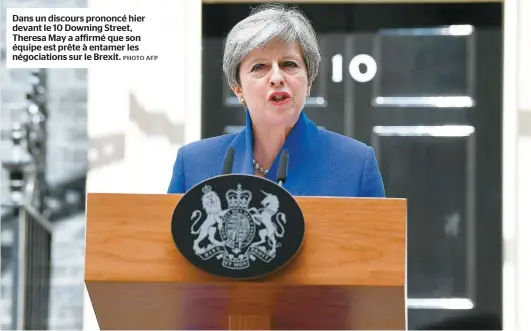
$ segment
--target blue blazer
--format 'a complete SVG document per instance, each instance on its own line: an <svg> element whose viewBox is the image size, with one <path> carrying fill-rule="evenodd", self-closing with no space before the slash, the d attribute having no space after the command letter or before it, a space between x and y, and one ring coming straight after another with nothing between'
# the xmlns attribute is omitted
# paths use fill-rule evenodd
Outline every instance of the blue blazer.
<svg viewBox="0 0 531 331"><path fill-rule="evenodd" d="M331 196L354 197L385 197L384 186L373 148L357 140L317 127L303 111L294 127L287 138L281 150L287 149L289 153L288 175L283 187L295 196ZM250 115L246 110L246 127L240 132L205 139L185 145L178 149L168 193L185 193L198 183L222 173L223 161L229 147L234 147L235 151L233 169L233 173L254 174L253 164L252 125ZM269 171L267 178L276 182L276 173L281 153L279 153Z"/></svg>

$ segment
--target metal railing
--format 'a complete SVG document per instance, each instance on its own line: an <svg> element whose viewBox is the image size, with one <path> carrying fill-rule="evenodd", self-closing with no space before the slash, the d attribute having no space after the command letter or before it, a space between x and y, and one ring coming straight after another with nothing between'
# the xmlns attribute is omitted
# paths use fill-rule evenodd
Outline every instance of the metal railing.
<svg viewBox="0 0 531 331"><path fill-rule="evenodd" d="M53 226L49 219L49 213L46 203L47 192L46 171L46 150L47 134L46 125L48 112L46 106L46 79L45 70L38 70L32 75L31 90L27 95L28 104L24 113L26 118L19 122L14 123L9 137L12 143L11 155L2 157L2 167L8 172L9 192L9 200L2 204L2 209L8 209L10 216L14 218L14 238L10 263L10 267L13 272L11 315L11 329L16 330L39 330L48 329L51 279L51 247L53 231Z"/></svg>
<svg viewBox="0 0 531 331"><path fill-rule="evenodd" d="M29 205L17 206L15 211L17 218L14 230L15 236L11 266L13 270L13 283L11 313L11 329L16 330L41 330L48 329L49 303L51 268L51 250L52 228L48 221L33 208Z"/></svg>

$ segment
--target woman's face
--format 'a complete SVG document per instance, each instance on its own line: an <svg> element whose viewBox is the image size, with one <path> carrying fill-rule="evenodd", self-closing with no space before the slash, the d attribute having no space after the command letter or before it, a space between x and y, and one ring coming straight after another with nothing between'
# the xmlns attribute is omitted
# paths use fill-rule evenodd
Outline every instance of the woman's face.
<svg viewBox="0 0 531 331"><path fill-rule="evenodd" d="M296 122L304 105L306 97L310 94L311 84L308 80L307 70L300 47L297 43L288 43L281 41L271 41L266 47L255 49L244 58L240 67L240 86L232 88L239 99L245 102L254 124L270 126L293 126Z"/></svg>

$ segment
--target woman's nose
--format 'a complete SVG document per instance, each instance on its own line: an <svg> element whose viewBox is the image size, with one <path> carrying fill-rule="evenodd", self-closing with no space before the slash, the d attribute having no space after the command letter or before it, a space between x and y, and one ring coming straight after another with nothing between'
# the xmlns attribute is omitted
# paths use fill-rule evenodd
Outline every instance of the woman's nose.
<svg viewBox="0 0 531 331"><path fill-rule="evenodd" d="M279 67L275 65L275 66L272 67L272 71L269 82L270 84L270 86L281 86L285 83L283 75Z"/></svg>

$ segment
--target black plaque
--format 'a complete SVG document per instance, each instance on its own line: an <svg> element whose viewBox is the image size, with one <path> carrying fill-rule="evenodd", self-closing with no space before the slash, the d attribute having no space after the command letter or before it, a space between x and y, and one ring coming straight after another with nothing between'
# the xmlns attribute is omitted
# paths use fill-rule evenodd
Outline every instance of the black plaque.
<svg viewBox="0 0 531 331"><path fill-rule="evenodd" d="M218 276L239 279L257 278L273 273L287 264L298 253L304 239L305 225L303 214L294 197L284 188L269 180L254 176L241 174L228 174L211 178L200 183L188 191L180 200L174 211L171 222L172 236L179 251L195 266L207 272Z"/></svg>

